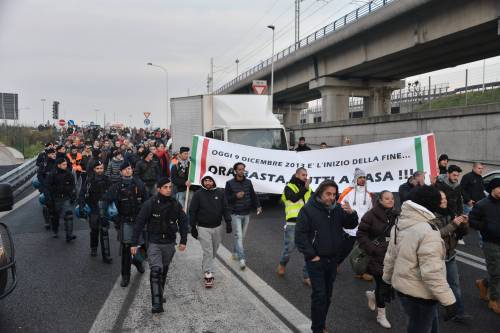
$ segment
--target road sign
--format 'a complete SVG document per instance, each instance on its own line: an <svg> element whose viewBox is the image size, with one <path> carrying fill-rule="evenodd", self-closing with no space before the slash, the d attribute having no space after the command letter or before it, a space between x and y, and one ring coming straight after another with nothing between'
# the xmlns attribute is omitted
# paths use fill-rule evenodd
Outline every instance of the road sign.
<svg viewBox="0 0 500 333"><path fill-rule="evenodd" d="M74 126L75 125L75 121L73 120L68 120L68 126Z"/></svg>
<svg viewBox="0 0 500 333"><path fill-rule="evenodd" d="M150 120L146 118L145 120L144 118L144 124L145 126L149 126L151 122Z"/></svg>
<svg viewBox="0 0 500 333"><path fill-rule="evenodd" d="M265 80L253 80L252 88L255 94L259 95L266 94L267 92L267 81Z"/></svg>
<svg viewBox="0 0 500 333"><path fill-rule="evenodd" d="M143 113L146 119L148 119L151 113L152 112L145 112Z"/></svg>
<svg viewBox="0 0 500 333"><path fill-rule="evenodd" d="M59 126L63 127L64 125L65 127L66 121L64 119L60 119L58 122Z"/></svg>

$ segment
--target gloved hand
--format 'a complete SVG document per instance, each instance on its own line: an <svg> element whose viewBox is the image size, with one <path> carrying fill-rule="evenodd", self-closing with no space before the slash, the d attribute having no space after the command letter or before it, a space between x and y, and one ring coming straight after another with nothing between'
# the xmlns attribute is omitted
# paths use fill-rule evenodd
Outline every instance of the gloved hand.
<svg viewBox="0 0 500 333"><path fill-rule="evenodd" d="M385 303L390 303L394 298L395 300L395 294L394 290L391 285L382 280L381 283L380 289L380 294Z"/></svg>
<svg viewBox="0 0 500 333"><path fill-rule="evenodd" d="M231 232L232 234L232 224L230 223L226 223L226 233L230 234Z"/></svg>
<svg viewBox="0 0 500 333"><path fill-rule="evenodd" d="M453 303L453 304L446 306L444 306L445 311L444 318L443 316L444 321L448 321L454 318L457 314L457 310L456 303Z"/></svg>
<svg viewBox="0 0 500 333"><path fill-rule="evenodd" d="M197 226L192 226L191 230L191 234L193 238L198 239L198 231L196 227Z"/></svg>

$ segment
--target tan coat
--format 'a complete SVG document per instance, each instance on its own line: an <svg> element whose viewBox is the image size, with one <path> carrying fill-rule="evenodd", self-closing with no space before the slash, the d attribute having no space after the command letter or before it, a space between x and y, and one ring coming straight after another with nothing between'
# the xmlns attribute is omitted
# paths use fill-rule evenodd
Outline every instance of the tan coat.
<svg viewBox="0 0 500 333"><path fill-rule="evenodd" d="M396 227L392 229L389 246L385 256L383 280L392 285L397 291L407 295L423 299L436 300L445 306L455 303L455 297L446 280L445 247L438 228L430 225L434 223L435 216L424 207L410 201L404 201L402 211Z"/></svg>

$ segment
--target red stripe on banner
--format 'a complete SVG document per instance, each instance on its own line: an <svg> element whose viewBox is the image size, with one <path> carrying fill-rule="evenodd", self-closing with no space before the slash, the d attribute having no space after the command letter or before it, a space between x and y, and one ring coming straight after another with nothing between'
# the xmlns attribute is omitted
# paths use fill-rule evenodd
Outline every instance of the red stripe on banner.
<svg viewBox="0 0 500 333"><path fill-rule="evenodd" d="M431 176L436 177L434 176L438 176L437 161L437 156L435 140L435 136L430 134L427 138L428 145L429 159L430 166L431 170Z"/></svg>
<svg viewBox="0 0 500 333"><path fill-rule="evenodd" d="M205 175L206 171L206 158L208 149L209 139L205 138L203 141L202 153L201 157L200 172L200 179Z"/></svg>

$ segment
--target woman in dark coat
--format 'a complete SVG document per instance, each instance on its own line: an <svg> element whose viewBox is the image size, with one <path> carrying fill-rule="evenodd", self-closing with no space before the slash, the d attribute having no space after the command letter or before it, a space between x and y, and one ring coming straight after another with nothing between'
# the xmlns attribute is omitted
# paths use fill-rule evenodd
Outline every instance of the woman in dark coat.
<svg viewBox="0 0 500 333"><path fill-rule="evenodd" d="M394 225L398 215L394 210L394 195L389 191L382 191L375 206L363 216L359 225L357 233L357 240L361 249L363 249L369 255L369 261L367 269L367 273L373 275L376 285L375 291L366 291L366 295L368 299L368 306L373 312L377 307L377 322L384 328L392 327L386 317L385 310L385 303L381 293L385 283L382 281L384 256L387 250L391 229Z"/></svg>

